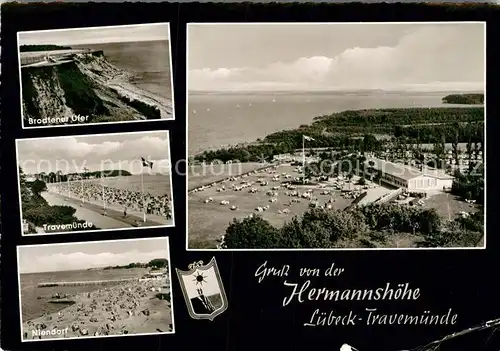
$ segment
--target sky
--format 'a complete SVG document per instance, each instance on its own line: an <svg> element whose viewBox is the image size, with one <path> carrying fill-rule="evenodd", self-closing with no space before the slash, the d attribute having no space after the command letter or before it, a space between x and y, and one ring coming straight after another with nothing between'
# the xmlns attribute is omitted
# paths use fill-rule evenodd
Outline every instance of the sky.
<svg viewBox="0 0 500 351"><path fill-rule="evenodd" d="M149 171L153 174L170 174L170 153L168 131L153 131L153 132L79 136L32 139L25 139L18 141L18 163L25 174L35 174L43 172L47 173L60 171L64 174L81 172L85 166L90 171L125 170L135 174L150 170L142 166L141 156L153 163L153 168Z"/></svg>
<svg viewBox="0 0 500 351"><path fill-rule="evenodd" d="M232 91L301 90L350 90L371 89L433 91L481 91L484 87L485 36L483 23L464 23L392 24L382 23L314 24L242 24L212 25L194 24L188 26L188 90Z"/></svg>
<svg viewBox="0 0 500 351"><path fill-rule="evenodd" d="M134 262L146 263L155 258L164 258L169 259L169 251L168 238L150 238L146 239L140 239L109 241L104 241L81 243L53 244L26 246L20 246L18 259L19 265L19 272L22 274L27 273L52 272L78 270L118 265L125 265Z"/></svg>
<svg viewBox="0 0 500 351"><path fill-rule="evenodd" d="M212 267L207 270L203 270L197 271L192 275L186 276L182 276L188 296L190 299L198 296L197 289L201 286L196 284L195 276L200 272L205 278L206 283L203 283L201 287L203 290L205 295L209 296L220 293L220 290L215 272L215 269Z"/></svg>
<svg viewBox="0 0 500 351"><path fill-rule="evenodd" d="M156 23L154 24L118 26L81 28L75 29L50 30L27 32L19 32L19 45L71 45L94 44L124 42L167 40L169 39L169 23Z"/></svg>

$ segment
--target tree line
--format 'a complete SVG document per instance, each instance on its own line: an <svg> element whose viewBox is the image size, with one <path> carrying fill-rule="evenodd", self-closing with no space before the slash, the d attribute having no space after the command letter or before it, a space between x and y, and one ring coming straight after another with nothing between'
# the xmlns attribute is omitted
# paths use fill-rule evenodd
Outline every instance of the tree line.
<svg viewBox="0 0 500 351"><path fill-rule="evenodd" d="M300 216L295 217L280 228L274 226L260 216L253 216L240 220L234 219L226 230L223 244L225 248L232 249L319 248L373 248L386 245L391 236L404 233L416 236L416 242L419 247L472 247L477 246L484 234L483 222L484 218L482 213L472 215L468 218L460 218L451 222L443 221L435 209L425 209L415 206L403 206L388 203L356 207L349 210L339 210L311 209Z"/></svg>
<svg viewBox="0 0 500 351"><path fill-rule="evenodd" d="M444 97L443 97L442 101L443 103L454 104L484 104L484 93L472 93L470 94L451 94Z"/></svg>
<svg viewBox="0 0 500 351"><path fill-rule="evenodd" d="M104 270L117 269L122 269L143 268L151 268L152 270L166 268L168 267L168 260L163 258L155 258L157 259L153 259L146 263L142 262L133 262L126 265L122 265L108 266L104 268Z"/></svg>
<svg viewBox="0 0 500 351"><path fill-rule="evenodd" d="M364 126L368 127L376 125L387 125L391 126L398 125L412 125L419 124L440 123L447 124L457 122L484 121L484 107L478 107L465 108L455 107L445 107L441 108L437 107L435 108L405 108L383 109L353 110L345 111L325 116L316 117L313 125L324 127L353 126Z"/></svg>
<svg viewBox="0 0 500 351"><path fill-rule="evenodd" d="M77 178L89 179L93 178L106 177L131 176L132 174L125 170L108 170L103 172L99 171L90 172L74 173L63 174L62 171L50 172L49 173L43 172L35 175L37 179L43 182L47 183L64 182Z"/></svg>
<svg viewBox="0 0 500 351"><path fill-rule="evenodd" d="M459 124L458 122L448 124L432 125L415 125L403 127L398 125L394 127L392 134L396 137L404 137L409 138L411 142L430 143L443 140L447 143L451 143L455 141L462 143L470 141L477 142L481 142L484 138L484 121L475 121L473 122Z"/></svg>
<svg viewBox="0 0 500 351"><path fill-rule="evenodd" d="M54 45L46 44L48 45L21 45L20 48L20 52L33 52L44 51L65 50L72 50L72 48L68 46L64 46Z"/></svg>
<svg viewBox="0 0 500 351"><path fill-rule="evenodd" d="M456 195L463 199L470 200L475 200L479 204L484 204L485 187L484 176L484 166L480 166L470 170L469 172L463 173L459 172L455 172L451 192Z"/></svg>

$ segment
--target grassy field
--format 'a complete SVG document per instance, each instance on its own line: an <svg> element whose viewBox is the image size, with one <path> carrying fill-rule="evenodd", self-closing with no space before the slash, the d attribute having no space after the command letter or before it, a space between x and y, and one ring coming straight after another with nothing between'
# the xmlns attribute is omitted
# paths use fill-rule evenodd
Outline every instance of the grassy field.
<svg viewBox="0 0 500 351"><path fill-rule="evenodd" d="M285 180L272 181L274 174L262 171L241 180L252 182L263 178L269 182L265 187L255 183L253 187L259 191L255 193L249 193L249 188L240 191L230 190L223 192L217 192L217 188L223 185L229 189L232 184L238 184L242 181L229 182L206 189L188 196L188 228L189 248L215 248L221 236L235 217L241 219L251 214L259 214L273 225L280 227L286 222L292 219L294 215L300 215L308 210L309 201L305 199L300 199L300 203L296 203L286 206L293 197L287 196L284 188L277 190L278 196L272 197L265 193ZM309 188L313 188L313 195L317 197L320 204L325 204L329 199L334 198L333 208L343 209L350 204L353 200L341 198L339 190L329 195L323 195L319 194L326 189L320 189L316 186L309 186L299 186L296 190L302 193ZM287 173L294 177L298 175L291 166L279 166L276 174ZM257 212L256 207L263 207L267 205L271 206L267 211ZM278 210L290 209L290 214L279 214ZM211 197L214 201L210 203L204 203L205 199ZM226 206L219 203L224 200L230 201ZM239 208L234 211L229 208L234 205ZM275 203L268 202L272 198L278 199Z"/></svg>
<svg viewBox="0 0 500 351"><path fill-rule="evenodd" d="M469 212L475 212L480 209L475 205L471 205L462 200L456 196L450 194L444 193L434 195L424 201L424 206L427 208L435 208L440 216L441 216L446 220L452 220L460 216L460 211Z"/></svg>
<svg viewBox="0 0 500 351"><path fill-rule="evenodd" d="M188 189L192 189L197 187L224 179L233 176L235 176L268 166L267 164L257 163L239 163L237 164L204 165L192 165L188 166Z"/></svg>

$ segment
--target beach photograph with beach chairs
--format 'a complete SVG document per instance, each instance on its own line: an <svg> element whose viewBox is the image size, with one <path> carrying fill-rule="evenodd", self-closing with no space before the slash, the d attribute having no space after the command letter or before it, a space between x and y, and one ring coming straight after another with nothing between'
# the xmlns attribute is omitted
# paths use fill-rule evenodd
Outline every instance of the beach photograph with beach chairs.
<svg viewBox="0 0 500 351"><path fill-rule="evenodd" d="M103 134L47 138L16 139L19 182L19 194L23 235L39 235L111 230L116 229L154 228L174 226L169 138L169 131L150 131L114 134Z"/></svg>
<svg viewBox="0 0 500 351"><path fill-rule="evenodd" d="M23 128L32 128L77 125L160 120L173 120L174 116L170 32L169 23L148 23L142 24L115 26L59 29L22 32L18 32L19 69L22 105L21 107Z"/></svg>
<svg viewBox="0 0 500 351"><path fill-rule="evenodd" d="M165 334L174 333L174 322L171 289L171 270L168 237L154 238L19 246L18 251L19 294L22 331L22 340L27 341L147 334Z"/></svg>

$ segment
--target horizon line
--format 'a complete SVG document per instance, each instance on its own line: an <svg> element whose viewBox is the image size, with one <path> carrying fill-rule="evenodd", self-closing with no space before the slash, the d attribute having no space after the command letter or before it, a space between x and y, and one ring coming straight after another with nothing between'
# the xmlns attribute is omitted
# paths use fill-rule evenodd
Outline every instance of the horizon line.
<svg viewBox="0 0 500 351"><path fill-rule="evenodd" d="M272 89L252 90L227 90L193 89L188 89L188 92L199 92L232 93L291 93L295 92L308 93L339 92L408 92L437 93L449 92L451 93L453 92L460 93L458 92L467 93L485 93L485 90L471 89L470 90L464 89L456 90L452 89L434 90L405 89L397 88L391 89L372 88L374 89L364 88L357 89L353 88L343 88L335 89L332 88L328 89L316 89L312 90L298 89L286 89L276 90Z"/></svg>
<svg viewBox="0 0 500 351"><path fill-rule="evenodd" d="M121 267L119 268L126 266L127 264L122 265L113 265L94 267L75 269L66 270L50 271L28 272L21 273L23 272L19 271L20 276L22 274L30 274L49 273L53 273L66 272L77 271L98 269L102 269L110 267L114 268L115 267ZM128 264L135 263L146 264L150 262L131 262ZM165 259L169 263L170 263L169 259L161 257L161 259ZM129 268L126 269L140 268L144 268L142 267L133 267ZM154 258L150 260L158 259L160 258Z"/></svg>
<svg viewBox="0 0 500 351"><path fill-rule="evenodd" d="M165 38L159 39L135 40L129 41L125 40L121 41L97 42L79 43L56 44L50 43L25 44L21 44L20 42L19 47L26 46L39 46L43 45L64 46L69 46L90 45L95 45L108 44L129 43L145 42L160 41L165 41L169 42L169 38Z"/></svg>

